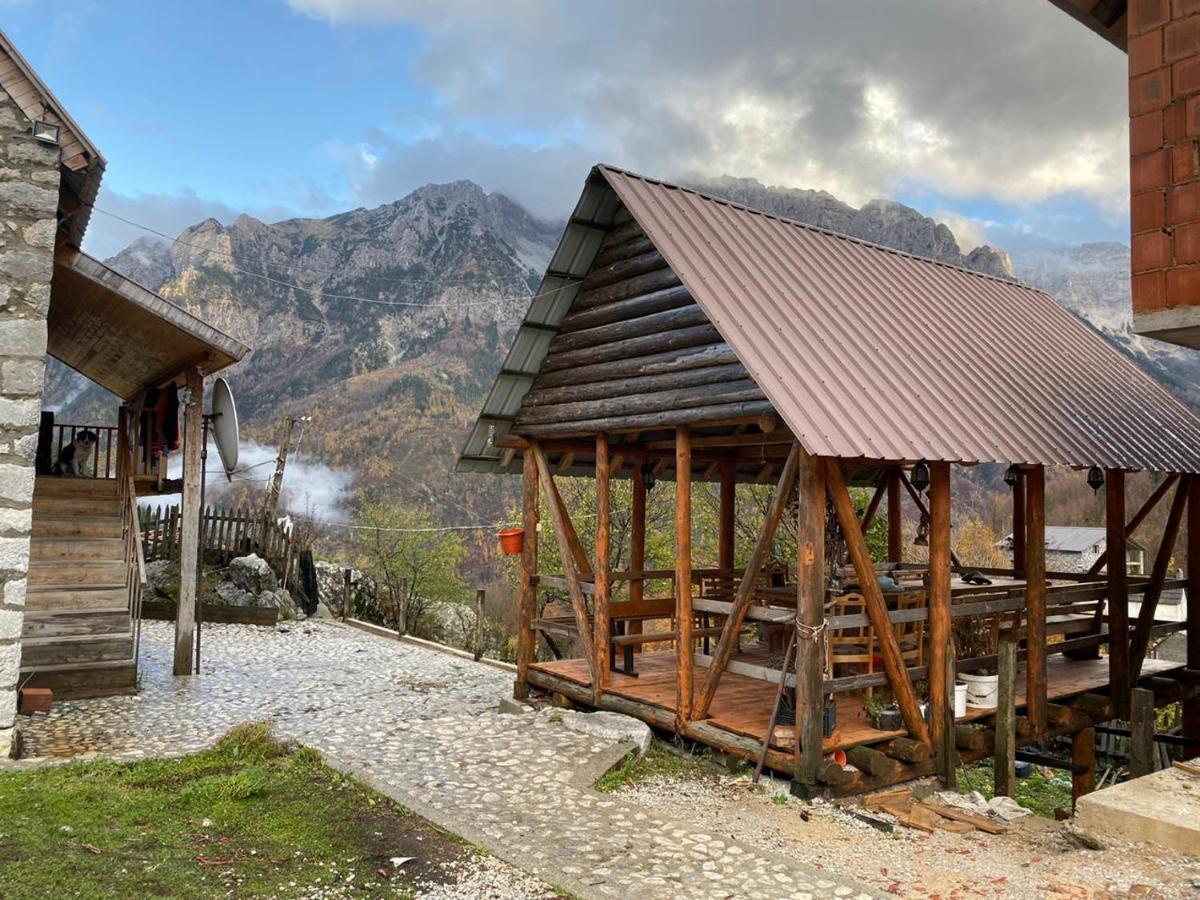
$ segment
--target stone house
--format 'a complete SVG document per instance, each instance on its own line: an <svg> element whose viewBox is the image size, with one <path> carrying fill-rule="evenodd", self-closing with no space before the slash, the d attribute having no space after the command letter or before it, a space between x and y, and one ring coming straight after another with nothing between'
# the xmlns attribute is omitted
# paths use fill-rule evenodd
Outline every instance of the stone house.
<svg viewBox="0 0 1200 900"><path fill-rule="evenodd" d="M106 163L104 158L4 33L0 31L0 591L0 756L13 744L18 687L43 683L62 695L93 695L135 689L137 623L143 574L136 517L137 495L167 488L160 456L140 450L146 392L181 384L189 390L183 433L198 436L185 447L184 498L198 509L199 439L205 376L244 357L247 348L178 307L116 273L80 250ZM46 355L51 355L123 399L117 426L53 424L41 410ZM86 428L98 439L85 477L55 478L49 472L54 455ZM179 644L190 655L191 621L182 621Z"/></svg>
<svg viewBox="0 0 1200 900"><path fill-rule="evenodd" d="M1049 571L1076 573L1086 573L1106 550L1106 531L1105 527L1073 526L1057 526L1047 525L1045 529L1046 545L1046 566ZM1127 553L1127 573L1132 576L1142 576L1145 572L1145 550L1130 538ZM1012 535L1008 534L999 544L1006 552L1012 553Z"/></svg>

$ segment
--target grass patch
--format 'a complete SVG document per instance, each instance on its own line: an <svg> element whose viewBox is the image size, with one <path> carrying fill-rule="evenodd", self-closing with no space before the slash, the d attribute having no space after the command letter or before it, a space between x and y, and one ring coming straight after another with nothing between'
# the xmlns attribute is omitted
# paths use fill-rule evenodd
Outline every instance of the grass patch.
<svg viewBox="0 0 1200 900"><path fill-rule="evenodd" d="M445 881L441 864L472 855L472 851L418 817L323 764L318 753L275 740L265 724L236 727L209 751L183 758L122 764L100 760L0 774L0 884L19 889L15 895L31 898L214 897L288 897L324 889L322 896L412 896L417 881ZM398 871L391 866L391 857L415 857Z"/></svg>
<svg viewBox="0 0 1200 900"><path fill-rule="evenodd" d="M596 789L603 793L609 793L657 777L714 777L713 763L707 750L694 754L686 754L669 749L656 740L640 759L631 754L620 764L612 769L597 782Z"/></svg>
<svg viewBox="0 0 1200 900"><path fill-rule="evenodd" d="M1053 818L1055 809L1059 808L1072 809L1072 789L1070 776L1061 774L1046 776L1036 769L1028 778L1017 779L1015 800L1020 805L1043 817ZM994 798L993 766L989 760L958 768L959 786L978 791L988 800Z"/></svg>

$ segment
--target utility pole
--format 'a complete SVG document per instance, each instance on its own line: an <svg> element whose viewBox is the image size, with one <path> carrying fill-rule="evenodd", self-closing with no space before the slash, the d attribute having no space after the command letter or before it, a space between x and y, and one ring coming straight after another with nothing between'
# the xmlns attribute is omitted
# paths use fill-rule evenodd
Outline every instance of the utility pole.
<svg viewBox="0 0 1200 900"><path fill-rule="evenodd" d="M295 417L289 416L284 419L278 454L276 460L275 471L269 484L264 516L265 520L269 521L274 518L278 503L293 430L297 420Z"/></svg>

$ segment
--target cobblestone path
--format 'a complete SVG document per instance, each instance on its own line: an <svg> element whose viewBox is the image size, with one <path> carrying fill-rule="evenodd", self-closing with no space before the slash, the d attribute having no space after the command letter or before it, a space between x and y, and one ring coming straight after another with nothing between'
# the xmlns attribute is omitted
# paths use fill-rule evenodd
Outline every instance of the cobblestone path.
<svg viewBox="0 0 1200 900"><path fill-rule="evenodd" d="M26 720L26 756L76 756L91 753L122 757L185 753L207 746L236 723L271 719L278 733L317 748L326 759L422 815L550 883L584 897L683 897L744 898L872 896L861 888L729 839L716 820L704 831L590 789L594 781L625 754L623 745L570 731L539 716L498 714L496 702L511 691L511 674L464 659L326 622L295 624L288 633L247 626L205 626L203 675L175 680L170 674L171 624L146 621L142 638L142 692L135 696L59 703L49 716Z"/></svg>

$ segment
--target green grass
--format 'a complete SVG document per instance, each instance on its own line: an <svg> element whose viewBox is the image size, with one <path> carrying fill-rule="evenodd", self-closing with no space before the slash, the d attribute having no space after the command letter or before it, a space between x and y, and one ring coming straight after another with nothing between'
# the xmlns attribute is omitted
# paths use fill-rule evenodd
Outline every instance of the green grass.
<svg viewBox="0 0 1200 900"><path fill-rule="evenodd" d="M701 751L696 754L686 754L668 749L665 745L655 741L640 759L631 754L620 764L612 769L597 782L596 789L603 793L610 793L655 777L713 777L715 773L714 766L707 751Z"/></svg>
<svg viewBox="0 0 1200 900"><path fill-rule="evenodd" d="M1061 773L1048 777L1036 769L1029 777L1016 780L1016 802L1038 815L1053 819L1055 809L1064 808L1068 810L1072 809L1072 789L1070 776ZM979 791L988 801L994 796L993 769L991 761L975 763L958 769L959 788Z"/></svg>
<svg viewBox="0 0 1200 900"><path fill-rule="evenodd" d="M235 897L291 897L324 887L330 895L411 896L414 878L442 879L439 863L471 855L472 851L416 816L324 765L316 752L275 741L264 724L235 728L210 751L183 758L122 764L103 760L0 773L0 895L26 898ZM416 857L399 870L392 870L390 858Z"/></svg>

